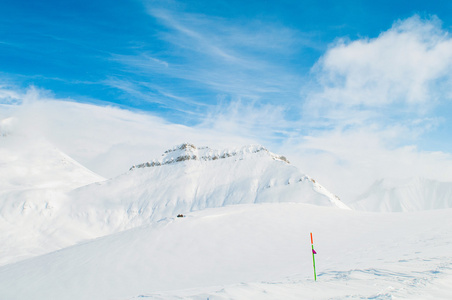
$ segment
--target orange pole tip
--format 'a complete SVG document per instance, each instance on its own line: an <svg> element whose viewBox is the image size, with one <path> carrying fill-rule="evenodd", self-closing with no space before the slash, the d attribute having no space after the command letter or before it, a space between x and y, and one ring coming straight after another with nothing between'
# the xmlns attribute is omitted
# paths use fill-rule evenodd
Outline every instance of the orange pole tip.
<svg viewBox="0 0 452 300"><path fill-rule="evenodd" d="M310 234L311 240L311 244L313 244L313 240L312 231Z"/></svg>

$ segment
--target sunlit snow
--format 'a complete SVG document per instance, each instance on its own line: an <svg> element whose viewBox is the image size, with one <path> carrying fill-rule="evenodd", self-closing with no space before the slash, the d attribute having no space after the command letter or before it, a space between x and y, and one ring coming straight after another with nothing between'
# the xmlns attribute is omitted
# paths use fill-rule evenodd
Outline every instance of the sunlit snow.
<svg viewBox="0 0 452 300"><path fill-rule="evenodd" d="M451 295L449 287L452 279L452 211L448 197L449 185L426 180L419 180L392 187L391 182L377 185L351 207L372 210L394 210L397 206L401 212L366 212L351 209L314 179L292 166L286 157L272 153L263 146L256 145L220 150L185 143L165 151L162 155L132 166L120 176L106 180L85 168L57 149L42 140L27 141L29 147L19 148L20 137L9 134L2 137L0 209L1 241L0 299L327 299L448 299ZM316 252L317 281L314 280L309 232L313 233ZM420 201L426 196L433 198L431 202ZM417 212L407 212L413 206Z"/></svg>

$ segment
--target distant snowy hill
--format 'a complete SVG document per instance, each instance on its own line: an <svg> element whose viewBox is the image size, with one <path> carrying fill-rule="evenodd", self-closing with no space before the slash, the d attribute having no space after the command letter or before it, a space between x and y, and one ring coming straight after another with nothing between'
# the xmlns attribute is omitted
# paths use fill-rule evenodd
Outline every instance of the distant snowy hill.
<svg viewBox="0 0 452 300"><path fill-rule="evenodd" d="M13 128L14 122L14 118L7 118L0 121L0 191L39 188L60 188L71 189L98 181L104 180L104 178L94 173L86 168L52 145L44 139L33 136L15 133Z"/></svg>
<svg viewBox="0 0 452 300"><path fill-rule="evenodd" d="M307 203L316 205L349 208L334 195L314 180L289 164L286 158L274 154L261 146L251 146L230 150L214 150L206 147L198 148L190 144L183 144L163 153L162 158L134 166L127 173L107 181L79 188L70 193L74 207L71 211L76 218L93 220L98 219L100 226L105 226L105 219L110 226L121 230L147 222L154 221L205 208L219 207L237 204L289 202Z"/></svg>
<svg viewBox="0 0 452 300"><path fill-rule="evenodd" d="M0 189L51 188L60 188L71 189L98 181L103 181L104 178L90 171L56 148L55 148L43 141L38 141L31 143L24 143L12 136L7 138L0 138L0 165L3 169L0 173Z"/></svg>
<svg viewBox="0 0 452 300"><path fill-rule="evenodd" d="M66 193L72 189L106 179L97 175L81 165L46 141L37 137L18 134L13 130L13 118L8 118L0 122L0 246L0 265L6 263L49 251L73 244L74 240L79 240L87 235L81 232L74 234L68 231L74 224L63 220L66 216L57 214L59 210L68 200ZM54 222L57 218L60 222ZM79 230L75 229L73 233Z"/></svg>
<svg viewBox="0 0 452 300"><path fill-rule="evenodd" d="M368 191L361 196L354 202L349 204L352 207L359 210L374 211L389 211L394 212L427 210L448 208L452 208L452 182L443 182L422 178L413 178L406 180L388 180L386 179L378 181L370 187Z"/></svg>

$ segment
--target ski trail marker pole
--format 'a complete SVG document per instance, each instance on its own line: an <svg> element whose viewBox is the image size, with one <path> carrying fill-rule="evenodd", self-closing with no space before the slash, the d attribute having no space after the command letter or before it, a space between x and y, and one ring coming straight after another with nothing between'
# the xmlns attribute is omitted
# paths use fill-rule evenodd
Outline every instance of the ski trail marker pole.
<svg viewBox="0 0 452 300"><path fill-rule="evenodd" d="M311 241L312 254L313 262L314 276L315 282L316 280L316 274L315 259L314 255L316 254L316 253L313 246L313 239L312 232L310 233Z"/></svg>

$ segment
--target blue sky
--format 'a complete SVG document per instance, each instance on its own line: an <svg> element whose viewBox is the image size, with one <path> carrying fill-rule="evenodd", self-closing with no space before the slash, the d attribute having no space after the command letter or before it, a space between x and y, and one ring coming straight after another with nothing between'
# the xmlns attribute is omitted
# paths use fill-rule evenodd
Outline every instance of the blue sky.
<svg viewBox="0 0 452 300"><path fill-rule="evenodd" d="M114 4L110 1L6 1L0 3L0 56L2 77L20 86L34 85L51 91L59 98L69 97L81 101L105 101L158 113L175 122L193 124L222 99L226 101L237 99L262 103L284 103L289 107L298 105L304 100L299 94L310 78L310 70L331 44L339 38L344 37L354 40L365 37L376 37L391 26L394 21L418 14L422 17L438 16L446 29L452 25L450 1L395 1L322 1L118 1Z"/></svg>
<svg viewBox="0 0 452 300"><path fill-rule="evenodd" d="M452 1L430 1L191 1L42 1L2 0L0 4L0 87L5 95L10 91L25 91L31 87L52 94L54 98L102 105L109 104L132 110L144 111L173 123L201 129L211 129L247 137L273 147L289 146L304 153L327 154L340 164L352 159L346 156L365 157L373 148L382 150L374 156L383 158L391 151L406 149L417 155L440 152L449 157L452 152L451 132L452 90ZM350 151L352 145L357 151Z"/></svg>

